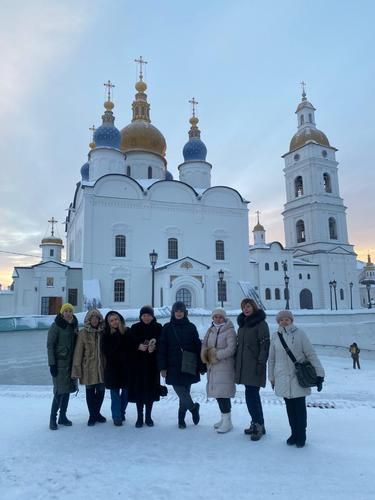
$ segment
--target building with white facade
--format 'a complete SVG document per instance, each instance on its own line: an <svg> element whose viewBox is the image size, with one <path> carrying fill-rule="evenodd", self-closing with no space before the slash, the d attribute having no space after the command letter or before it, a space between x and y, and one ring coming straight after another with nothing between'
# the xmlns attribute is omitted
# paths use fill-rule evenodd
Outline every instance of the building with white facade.
<svg viewBox="0 0 375 500"><path fill-rule="evenodd" d="M298 128L291 140L288 152L283 155L286 195L283 216L285 232L285 246L278 242L267 242L265 229L259 220L253 231L254 243L249 246L248 202L233 187L213 185L214 167L206 160L207 149L200 136L194 101L188 140L183 149L184 161L178 167L179 179L175 181L167 168L165 137L151 122L145 82L141 71L132 108L132 121L120 130L115 127L110 82L101 126L95 130L87 162L83 165L66 220L67 246L67 263L61 261L62 240L48 238L42 241L42 263L26 268L16 268L14 276L14 311L43 314L53 309L57 297L72 302L79 308L87 308L95 300L98 305L117 309L137 308L152 301L156 307L170 305L176 300L183 300L189 307L211 309L222 304L228 309L238 309L243 296L252 296L267 309L281 309L287 305L292 309L349 309L367 305L360 298L359 272L353 247L348 240L346 208L340 195L336 151L325 134L316 127L314 106L307 100L305 90L296 111ZM150 257L157 255L156 263L151 266ZM51 277L56 286L53 291L50 285Z"/></svg>

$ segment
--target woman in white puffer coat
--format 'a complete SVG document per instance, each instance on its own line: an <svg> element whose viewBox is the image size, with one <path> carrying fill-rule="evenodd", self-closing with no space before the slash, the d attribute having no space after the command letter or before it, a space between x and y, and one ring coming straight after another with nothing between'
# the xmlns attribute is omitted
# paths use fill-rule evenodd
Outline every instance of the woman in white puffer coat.
<svg viewBox="0 0 375 500"><path fill-rule="evenodd" d="M318 391L322 391L322 384L324 380L324 370L318 358L312 345L304 331L296 327L293 322L294 318L290 310L279 311L276 317L279 327L277 331L272 335L268 363L268 377L277 396L283 397L286 405L289 423L291 428L291 435L287 440L287 445L295 445L301 449L305 444L307 420L306 402L305 397L311 393L311 389L299 386L294 364L288 355L280 340L279 334L281 334L285 342L299 363L307 359L314 367L318 376Z"/></svg>
<svg viewBox="0 0 375 500"><path fill-rule="evenodd" d="M225 310L219 308L212 311L212 324L206 334L202 343L201 356L202 361L207 364L207 396L216 398L221 414L221 420L213 425L218 433L225 433L231 430L233 427L231 420L231 403L230 398L234 397L236 389L235 384L235 367L234 369L236 346L236 334L233 324L226 316Z"/></svg>

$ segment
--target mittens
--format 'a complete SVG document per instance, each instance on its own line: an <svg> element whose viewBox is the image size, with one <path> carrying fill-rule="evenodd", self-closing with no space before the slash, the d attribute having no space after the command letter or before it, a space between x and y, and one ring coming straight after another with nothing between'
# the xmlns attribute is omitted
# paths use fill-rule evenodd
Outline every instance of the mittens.
<svg viewBox="0 0 375 500"><path fill-rule="evenodd" d="M319 392L323 391L322 390L324 379L323 377L317 377L317 391Z"/></svg>
<svg viewBox="0 0 375 500"><path fill-rule="evenodd" d="M57 365L50 365L49 367L51 376L54 377L56 377L58 373Z"/></svg>

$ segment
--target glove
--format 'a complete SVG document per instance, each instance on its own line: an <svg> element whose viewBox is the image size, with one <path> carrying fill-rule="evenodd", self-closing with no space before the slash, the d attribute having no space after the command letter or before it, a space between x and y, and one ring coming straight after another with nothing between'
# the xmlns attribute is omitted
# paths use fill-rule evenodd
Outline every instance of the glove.
<svg viewBox="0 0 375 500"><path fill-rule="evenodd" d="M167 370L161 370L160 372L162 377L165 378L166 378L167 372Z"/></svg>
<svg viewBox="0 0 375 500"><path fill-rule="evenodd" d="M322 391L323 381L324 383L324 378L322 377L317 377L317 391L320 392Z"/></svg>
<svg viewBox="0 0 375 500"><path fill-rule="evenodd" d="M256 373L258 376L262 376L264 375L265 365L261 363L258 363L256 367Z"/></svg>
<svg viewBox="0 0 375 500"><path fill-rule="evenodd" d="M50 365L49 367L51 376L54 377L56 377L58 373L57 365Z"/></svg>

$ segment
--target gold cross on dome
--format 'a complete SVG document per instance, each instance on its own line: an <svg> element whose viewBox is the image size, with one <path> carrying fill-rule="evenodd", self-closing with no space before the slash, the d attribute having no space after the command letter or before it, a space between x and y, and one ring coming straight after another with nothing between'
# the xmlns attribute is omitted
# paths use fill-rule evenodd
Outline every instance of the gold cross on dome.
<svg viewBox="0 0 375 500"><path fill-rule="evenodd" d="M107 94L107 101L111 101L111 92L112 90L115 86L109 79L108 82L103 84L106 88Z"/></svg>
<svg viewBox="0 0 375 500"><path fill-rule="evenodd" d="M300 84L302 88L302 96L305 97L306 97L306 93L305 89L307 84L302 80L300 83Z"/></svg>
<svg viewBox="0 0 375 500"><path fill-rule="evenodd" d="M95 125L92 125L92 127L89 127L89 131L93 132L92 133L92 139L93 137L96 129Z"/></svg>
<svg viewBox="0 0 375 500"><path fill-rule="evenodd" d="M143 67L141 66L148 64L148 62L144 60L142 56L140 56L139 59L135 59L134 62L138 63L140 67L140 72L139 77L141 81L143 78Z"/></svg>
<svg viewBox="0 0 375 500"><path fill-rule="evenodd" d="M198 101L196 101L194 97L190 100L189 99L189 103L192 104L192 116L195 117L195 112L197 104L198 106Z"/></svg>
<svg viewBox="0 0 375 500"><path fill-rule="evenodd" d="M55 225L58 221L52 216L52 217L49 221L48 219L48 223L50 223L52 227L51 228L51 236L54 236L54 223Z"/></svg>

